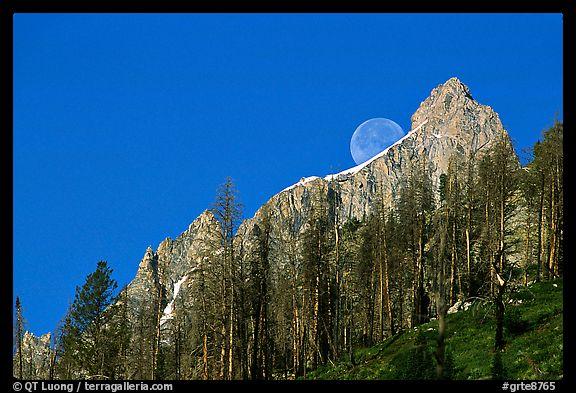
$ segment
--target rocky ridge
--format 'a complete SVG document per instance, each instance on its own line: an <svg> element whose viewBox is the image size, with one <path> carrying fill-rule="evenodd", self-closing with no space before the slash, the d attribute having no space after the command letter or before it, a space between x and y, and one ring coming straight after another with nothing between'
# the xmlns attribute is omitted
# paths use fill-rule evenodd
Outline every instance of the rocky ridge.
<svg viewBox="0 0 576 393"><path fill-rule="evenodd" d="M321 195L334 191L338 200L337 220L342 224L352 218L363 220L371 213L377 192L381 192L387 205L393 205L400 183L415 165L426 165L431 171L433 182L437 185L441 174L446 172L450 157L455 154L466 156L480 156L492 143L501 138L508 138L497 113L493 109L474 100L467 86L456 78L452 78L434 88L411 117L411 130L400 140L367 162L344 171L322 177L312 176L304 178L273 196L250 218L243 221L238 229L235 242L242 245L248 255L253 244L246 240L262 218L264 210L268 211L273 230L284 246L297 241L298 235L305 229L307 220L311 212L312 202ZM175 301L184 299L188 305L194 303L195 275L208 260L210 255L221 252L219 244L220 226L212 213L206 209L177 239L165 238L155 251L149 246L139 264L134 280L127 287L129 301L133 305L132 316L138 308L147 304L160 292L161 331L166 333L176 312ZM293 250L283 249L280 254L290 256Z"/></svg>

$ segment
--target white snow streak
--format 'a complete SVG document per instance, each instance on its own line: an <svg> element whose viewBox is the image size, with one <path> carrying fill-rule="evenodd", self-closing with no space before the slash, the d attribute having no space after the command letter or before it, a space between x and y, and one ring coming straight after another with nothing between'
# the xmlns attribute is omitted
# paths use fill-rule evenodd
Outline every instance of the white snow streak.
<svg viewBox="0 0 576 393"><path fill-rule="evenodd" d="M189 276L185 275L178 281L174 284L173 290L173 294L172 299L165 308L163 312L163 315L160 320L160 324L162 324L173 317L172 312L173 314L173 308L174 302L180 290L180 288L183 283L187 278Z"/></svg>
<svg viewBox="0 0 576 393"><path fill-rule="evenodd" d="M365 167L375 160L385 155L391 148L400 144L409 137L413 136L415 132L419 130L422 126L426 124L428 120L425 120L418 126L409 132L403 137L387 148L381 152L365 162L349 169L343 171L336 174L327 175L325 178L327 180L331 180L336 177L340 175L346 175L353 174L358 172Z"/></svg>
<svg viewBox="0 0 576 393"><path fill-rule="evenodd" d="M281 191L286 191L291 189L297 186L302 185L308 182L320 178L316 176L312 176L310 177L306 177L301 179L299 182L288 187Z"/></svg>
<svg viewBox="0 0 576 393"><path fill-rule="evenodd" d="M375 160L385 155L391 148L400 144L406 139L410 137L424 125L429 121L426 119L419 125L397 141L393 144L384 150L365 162L361 164L343 171L336 174L331 174L324 177L325 180L332 180L336 178L341 175L348 175L355 174ZM311 181L320 178L316 176L311 176L303 178L298 182L282 190L281 192L286 191L305 184ZM433 134L436 137L440 139L441 135Z"/></svg>

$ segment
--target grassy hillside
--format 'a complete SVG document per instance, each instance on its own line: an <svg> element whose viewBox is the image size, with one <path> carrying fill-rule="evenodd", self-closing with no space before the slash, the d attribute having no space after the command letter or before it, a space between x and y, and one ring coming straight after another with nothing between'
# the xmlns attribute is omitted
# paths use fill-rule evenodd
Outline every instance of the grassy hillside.
<svg viewBox="0 0 576 393"><path fill-rule="evenodd" d="M562 362L563 352L563 314L562 279L550 282L540 283L516 290L506 301L506 319L505 328L506 348L502 356L503 374L506 379L561 379L563 372ZM435 377L435 361L432 353L436 349L437 321L432 321L409 331L400 333L373 347L355 350L355 366L346 359L327 365L307 374L306 379L423 379ZM477 302L467 309L447 316L447 352L453 379L491 379L494 360L493 346L495 325L493 308L489 303Z"/></svg>

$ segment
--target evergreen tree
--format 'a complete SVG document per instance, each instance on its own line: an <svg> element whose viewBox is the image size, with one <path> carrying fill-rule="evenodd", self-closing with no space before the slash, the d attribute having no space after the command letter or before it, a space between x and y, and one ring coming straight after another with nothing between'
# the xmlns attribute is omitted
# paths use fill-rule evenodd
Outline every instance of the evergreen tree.
<svg viewBox="0 0 576 393"><path fill-rule="evenodd" d="M490 265L491 273L492 290L496 311L495 350L502 350L504 346L503 328L504 316L504 304L503 299L506 287L510 279L511 269L508 256L511 245L512 223L511 219L516 211L516 195L518 191L519 168L517 158L509 141L502 139L493 145L490 151L483 157L480 170L480 177L484 179L484 185L486 193L486 197L483 202L488 212L486 216L485 229L489 252L487 256L487 261Z"/></svg>
<svg viewBox="0 0 576 393"><path fill-rule="evenodd" d="M133 327L131 322L130 313L131 304L128 294L128 288L125 286L116 299L110 311L113 315L110 320L107 333L111 340L110 345L111 355L110 360L111 362L112 378L119 379L127 379L128 375L130 358L130 349Z"/></svg>
<svg viewBox="0 0 576 393"><path fill-rule="evenodd" d="M238 295L241 285L245 285L240 278L240 269L241 259L234 247L234 236L242 215L242 208L238 200L238 192L232 180L229 176L218 191L212 211L221 228L220 239L220 245L223 251L220 261L222 273L220 285L221 295L220 303L221 307L220 318L221 322L220 379L234 379L236 371L235 367L238 357L234 350L238 331L238 321L244 322L244 316L238 317L237 312L242 303ZM242 361L240 366L245 367L246 362ZM245 351L241 347L241 356Z"/></svg>
<svg viewBox="0 0 576 393"><path fill-rule="evenodd" d="M343 349L347 352L350 363L355 365L354 350L354 346L357 341L356 326L355 321L361 304L358 289L363 287L357 280L356 270L361 239L360 233L361 224L359 220L355 219L350 219L343 225L342 232L342 255L341 257L343 262L341 292L343 306L342 321L343 319L342 334L342 343Z"/></svg>
<svg viewBox="0 0 576 393"><path fill-rule="evenodd" d="M56 331L55 348L56 362L55 373L58 379L73 379L77 373L78 366L77 357L77 345L79 332L72 322L71 315L71 305L64 317L59 323L59 325Z"/></svg>
<svg viewBox="0 0 576 393"><path fill-rule="evenodd" d="M397 213L399 221L399 227L406 252L406 258L411 261L411 269L406 274L411 284L411 306L410 325L415 326L426 321L428 317L429 298L425 290L425 273L428 256L425 246L430 235L431 218L435 203L434 191L429 169L423 164L412 168L405 182L401 185L397 207Z"/></svg>
<svg viewBox="0 0 576 393"><path fill-rule="evenodd" d="M326 190L319 190L318 197L313 203L307 228L303 234L303 268L304 282L307 300L307 308L310 330L310 343L314 351L312 355L312 362L313 368L320 364L326 363L330 354L330 335L332 323L330 308L330 291L329 260L332 248L330 225L327 200L323 196Z"/></svg>
<svg viewBox="0 0 576 393"><path fill-rule="evenodd" d="M553 126L544 132L543 140L536 143L534 147L534 160L527 166L538 180L538 232L537 255L537 281L543 273L546 277L555 277L561 273L561 256L563 237L563 124L556 121Z"/></svg>
<svg viewBox="0 0 576 393"><path fill-rule="evenodd" d="M254 235L257 249L255 254L252 258L250 273L251 289L250 287L251 308L253 331L253 337L251 359L251 368L250 373L252 379L266 379L270 378L270 364L271 360L270 347L270 315L271 311L270 296L269 289L271 285L270 278L270 269L271 249L273 240L272 235L272 228L270 220L270 214L266 206L264 207L261 216L261 221L254 226Z"/></svg>
<svg viewBox="0 0 576 393"><path fill-rule="evenodd" d="M15 374L19 379L23 379L23 362L24 364L23 355L23 343L25 327L25 323L23 315L21 302L19 297L17 295L15 304L16 312L16 317L14 329L14 338L16 359L15 370Z"/></svg>
<svg viewBox="0 0 576 393"><path fill-rule="evenodd" d="M64 330L64 351L70 355L79 372L89 378L110 378L114 373L114 362L115 354L113 348L113 343L110 339L110 323L114 315L114 308L109 308L114 299L114 292L117 287L117 283L111 276L112 270L105 261L99 261L95 271L87 276L86 280L82 287L77 287L75 299L71 307L69 316L66 320Z"/></svg>

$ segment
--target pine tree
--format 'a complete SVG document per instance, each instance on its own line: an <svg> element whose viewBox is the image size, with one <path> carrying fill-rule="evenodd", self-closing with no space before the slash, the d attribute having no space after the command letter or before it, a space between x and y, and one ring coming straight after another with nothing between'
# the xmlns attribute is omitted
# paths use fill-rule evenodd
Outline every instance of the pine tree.
<svg viewBox="0 0 576 393"><path fill-rule="evenodd" d="M55 353L56 357L55 374L58 379L74 379L78 373L77 347L80 333L74 325L73 326L71 315L71 305L70 305L65 315L59 323L56 330L55 341Z"/></svg>
<svg viewBox="0 0 576 393"><path fill-rule="evenodd" d="M22 379L24 378L23 369L23 344L25 325L20 299L17 295L15 303L16 317L14 331L14 338L16 358L16 365L15 369L17 378Z"/></svg>
<svg viewBox="0 0 576 393"><path fill-rule="evenodd" d="M221 228L220 242L223 252L220 262L222 266L221 289L221 313L220 318L222 323L221 330L222 341L221 339L220 379L233 379L235 375L235 336L237 336L237 311L239 302L238 295L240 282L239 274L240 259L234 247L234 235L242 215L242 208L238 200L238 193L232 180L229 176L218 191L212 211Z"/></svg>
<svg viewBox="0 0 576 393"><path fill-rule="evenodd" d="M116 299L110 311L114 314L109 323L109 328L106 335L111 338L110 347L111 352L112 377L118 379L128 379L127 373L129 369L130 353L130 346L132 338L133 327L131 322L130 313L131 304L128 294L128 288L126 285L122 290Z"/></svg>
<svg viewBox="0 0 576 393"><path fill-rule="evenodd" d="M117 283L111 276L112 270L105 261L99 261L95 271L87 276L86 280L82 287L77 287L75 299L71 307L69 316L66 320L64 330L64 351L70 355L77 372L90 378L109 378L113 373L113 360L114 352L111 348L112 343L109 338L109 324L114 315L113 308L108 308L113 303Z"/></svg>
<svg viewBox="0 0 576 393"><path fill-rule="evenodd" d="M158 306L157 305L157 295L152 291L146 293L147 297L131 304L135 312L131 344L130 371L129 375L133 378L147 380L154 379L154 375L155 361L154 356L156 349L156 330Z"/></svg>
<svg viewBox="0 0 576 393"><path fill-rule="evenodd" d="M439 193L440 195L440 206L435 217L434 227L436 235L433 240L433 246L435 250L434 279L434 286L436 305L436 311L438 318L438 328L437 345L435 354L436 364L436 373L438 378L441 379L445 376L445 361L446 315L448 307L446 276L447 265L446 261L448 257L446 250L449 239L450 215L450 205L447 197L451 172L449 175L443 174L440 177Z"/></svg>
<svg viewBox="0 0 576 393"><path fill-rule="evenodd" d="M272 229L269 210L264 206L261 215L261 220L254 228L254 234L257 248L256 253L252 258L250 274L251 287L250 289L252 322L253 328L253 337L251 359L251 369L250 373L252 379L266 379L270 378L270 364L271 360L270 351L270 284L270 274L271 250L273 241L272 234Z"/></svg>
<svg viewBox="0 0 576 393"><path fill-rule="evenodd" d="M332 249L332 244L330 240L330 225L328 213L328 201L323 197L326 193L325 189L320 189L313 204L307 227L303 234L303 265L304 283L307 296L307 308L310 330L310 343L314 351L312 355L312 364L315 368L318 364L326 364L330 355L330 335L332 323L330 308L329 260Z"/></svg>
<svg viewBox="0 0 576 393"><path fill-rule="evenodd" d="M355 219L350 219L342 227L342 278L341 291L343 307L343 314L342 341L343 349L347 352L350 363L355 365L354 350L354 346L357 341L355 327L355 316L358 312L359 306L359 293L358 289L363 287L356 282L357 279L356 270L361 240L360 232L361 224L359 220Z"/></svg>
<svg viewBox="0 0 576 393"><path fill-rule="evenodd" d="M559 276L561 272L561 254L563 238L563 124L556 121L553 126L544 132L543 140L536 143L534 147L534 160L527 166L539 180L538 201L538 232L537 255L537 281L543 273L547 277Z"/></svg>
<svg viewBox="0 0 576 393"><path fill-rule="evenodd" d="M406 256L412 262L411 271L406 273L411 284L411 308L410 325L414 326L426 321L428 317L428 310L429 300L424 287L425 273L428 256L425 247L430 235L431 216L434 209L434 193L429 169L423 164L412 168L405 182L401 185L397 211L402 239L405 245Z"/></svg>
<svg viewBox="0 0 576 393"><path fill-rule="evenodd" d="M496 312L495 350L500 350L504 348L503 326L504 316L504 305L503 298L511 273L511 267L508 261L508 255L511 244L510 237L512 230L511 218L516 211L516 195L518 191L518 172L519 168L516 156L509 141L503 139L496 142L482 160L480 170L480 177L484 179L486 197L483 202L490 213L486 215L485 228L486 237L489 247L488 262L491 268L492 291Z"/></svg>
<svg viewBox="0 0 576 393"><path fill-rule="evenodd" d="M534 252L534 240L535 232L539 232L538 227L536 222L537 218L538 202L538 181L539 175L529 163L519 174L519 183L521 194L521 201L524 212L524 227L522 228L524 237L523 252L523 268L524 272L523 279L524 285L527 286L529 279L529 271L533 264ZM535 280L539 281L540 277L539 271Z"/></svg>

